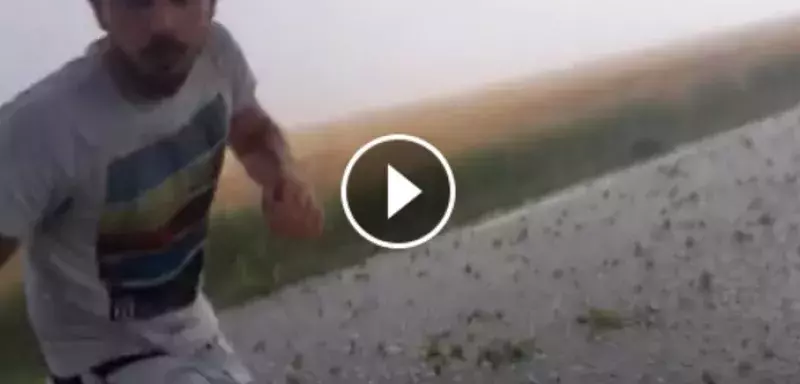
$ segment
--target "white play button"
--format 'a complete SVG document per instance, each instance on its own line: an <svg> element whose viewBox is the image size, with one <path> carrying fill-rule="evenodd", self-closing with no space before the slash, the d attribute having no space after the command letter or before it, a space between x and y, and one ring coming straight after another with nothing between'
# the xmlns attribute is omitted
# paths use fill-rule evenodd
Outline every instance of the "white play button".
<svg viewBox="0 0 800 384"><path fill-rule="evenodd" d="M454 208L456 191L455 180L452 169L441 152L422 138L401 134L392 134L373 139L357 150L346 166L341 180L340 191L343 212L357 234L377 246L390 249L407 249L419 246L436 236L445 226Z"/></svg>
<svg viewBox="0 0 800 384"><path fill-rule="evenodd" d="M410 181L393 167L387 164L387 191L388 195L387 202L387 218L392 218L396 213L402 209L422 193L422 192L415 184Z"/></svg>

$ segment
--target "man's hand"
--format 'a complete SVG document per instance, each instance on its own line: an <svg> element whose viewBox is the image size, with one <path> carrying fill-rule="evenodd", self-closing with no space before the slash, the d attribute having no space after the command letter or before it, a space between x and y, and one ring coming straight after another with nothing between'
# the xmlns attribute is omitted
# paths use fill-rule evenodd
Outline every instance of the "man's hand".
<svg viewBox="0 0 800 384"><path fill-rule="evenodd" d="M280 236L295 238L313 238L321 235L324 227L324 215L309 185L294 172L288 172L279 178L274 188L265 188L262 197L262 208L271 230L276 234Z"/></svg>
<svg viewBox="0 0 800 384"><path fill-rule="evenodd" d="M309 238L318 236L322 233L324 217L310 186L299 174L290 153L287 143L280 130L261 107L255 106L238 113L232 121L229 140L234 151L250 177L263 188L262 197L262 208L271 230L278 235L297 238Z"/></svg>

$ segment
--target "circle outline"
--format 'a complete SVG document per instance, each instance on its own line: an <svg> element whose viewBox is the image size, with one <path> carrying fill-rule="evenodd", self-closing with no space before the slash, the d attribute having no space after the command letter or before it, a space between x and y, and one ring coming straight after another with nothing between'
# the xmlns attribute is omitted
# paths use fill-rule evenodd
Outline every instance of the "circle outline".
<svg viewBox="0 0 800 384"><path fill-rule="evenodd" d="M399 250L414 248L429 241L439 234L449 220L453 212L456 199L456 186L454 174L449 163L440 150L427 141L416 136L405 134L389 134L373 139L359 148L346 165L340 186L340 198L343 209L349 223L361 237L373 244L386 249ZM449 191L448 205L444 214L435 227L424 235L414 240L403 242L391 242L377 238L364 229L355 219L351 211L349 202L347 198L347 186L353 168L358 160L368 151L378 145L393 141L401 141L410 142L421 146L434 155L444 169L447 176Z"/></svg>

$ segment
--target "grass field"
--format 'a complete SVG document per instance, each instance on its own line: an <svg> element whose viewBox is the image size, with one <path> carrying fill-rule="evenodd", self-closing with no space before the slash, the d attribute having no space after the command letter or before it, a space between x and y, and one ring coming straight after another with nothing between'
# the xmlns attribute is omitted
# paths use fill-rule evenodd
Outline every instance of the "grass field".
<svg viewBox="0 0 800 384"><path fill-rule="evenodd" d="M453 97L429 100L385 111L376 111L293 134L291 140L316 184L325 193L336 188L346 162L359 146L373 138L384 134L401 132L423 137L451 156L492 144L516 141L520 134L535 138L582 118L590 118L633 103L679 103L691 99L706 82L724 82L728 88L743 89L753 80L750 71L754 68L800 51L800 18L789 18L766 24L760 24L680 42L668 47L657 47L644 51L588 62L578 67L492 85ZM254 202L257 193L251 184L243 180L243 171L233 162L229 162L217 206L227 209L234 209Z"/></svg>
<svg viewBox="0 0 800 384"><path fill-rule="evenodd" d="M454 167L459 187L458 201L450 225L461 225L498 209L509 208L588 178L668 151L676 145L727 129L787 108L800 101L800 30L794 20L727 36L710 38L707 42L597 63L590 69L558 74L532 82L505 84L448 102L438 101L330 125L318 131L296 135L292 140L325 200L329 222L327 233L318 241L299 244L270 237L264 230L259 214L248 208L256 192L242 177L241 170L232 163L226 170L209 245L208 291L217 306L236 305L308 276L364 261L375 249L356 235L343 217L335 188L342 170L353 149L370 138L393 131L421 135L446 151ZM0 333L4 341L0 354L0 369L3 383L27 383L40 372L32 337L26 325L19 293L8 283L4 288L7 297L0 308ZM12 279L19 273L7 270L0 272ZM368 185L362 193L371 194Z"/></svg>

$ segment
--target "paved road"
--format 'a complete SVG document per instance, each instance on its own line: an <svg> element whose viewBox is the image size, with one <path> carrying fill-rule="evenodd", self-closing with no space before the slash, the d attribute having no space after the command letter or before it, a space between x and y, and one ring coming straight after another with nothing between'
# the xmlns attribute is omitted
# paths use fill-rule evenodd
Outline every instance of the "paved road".
<svg viewBox="0 0 800 384"><path fill-rule="evenodd" d="M263 383L726 383L800 383L800 187L800 108L685 148L656 161L605 177L480 225L443 235L420 250L381 254L362 267L337 272L286 289L269 298L222 314L225 329Z"/></svg>

